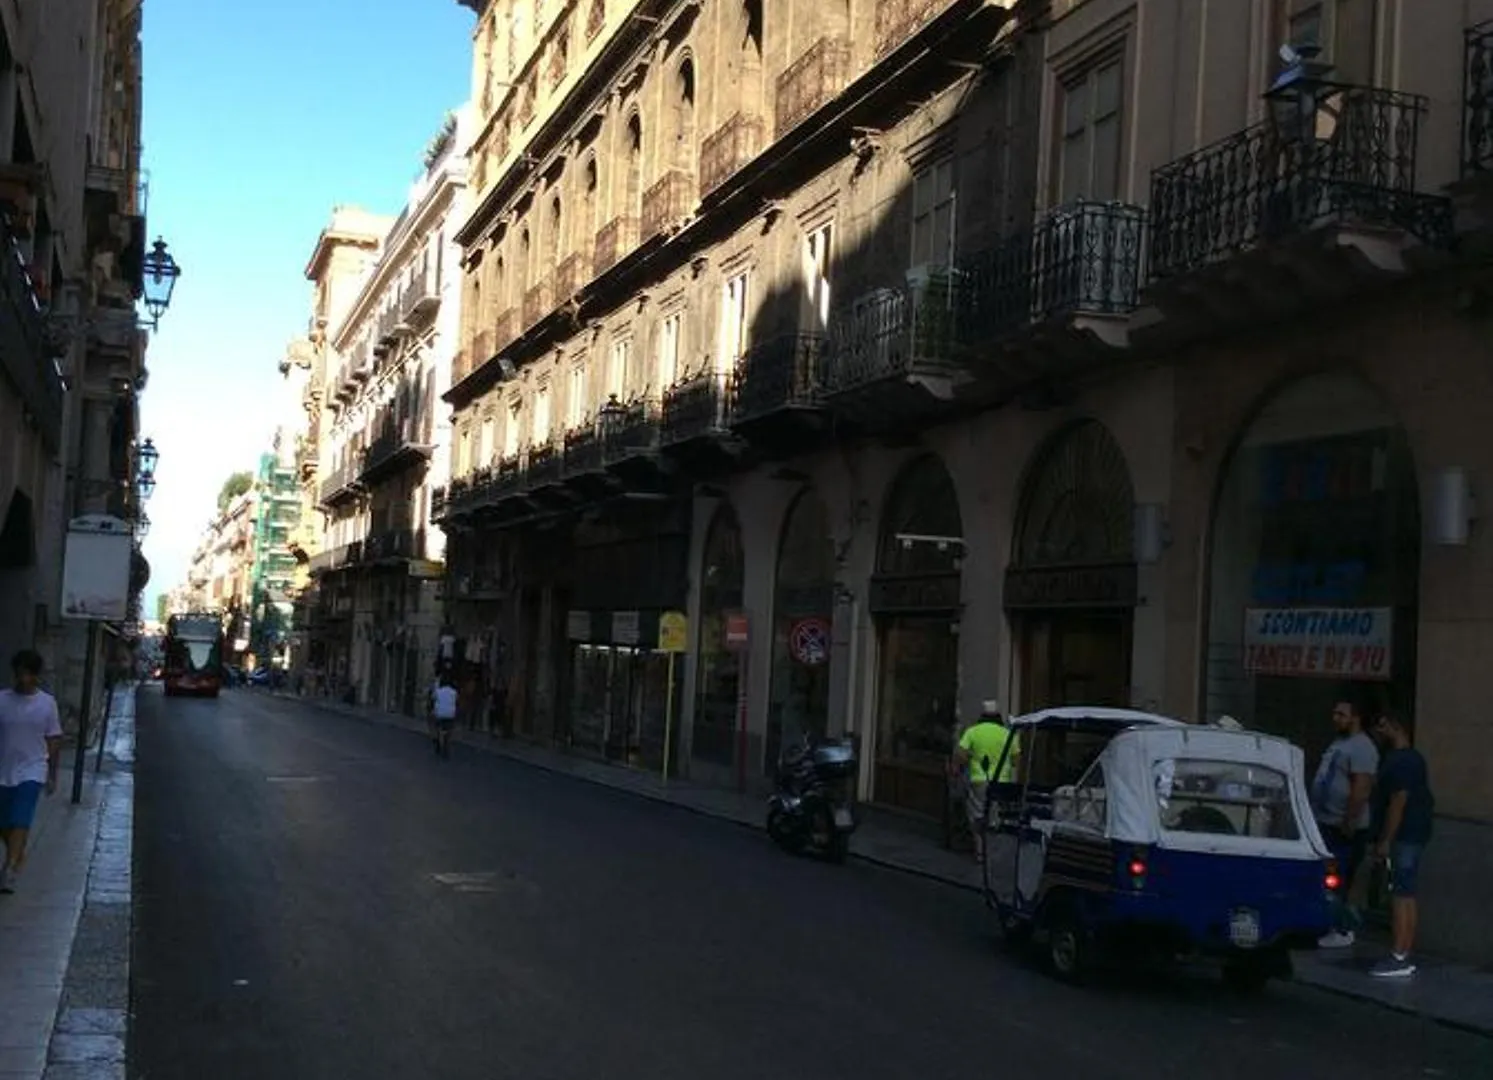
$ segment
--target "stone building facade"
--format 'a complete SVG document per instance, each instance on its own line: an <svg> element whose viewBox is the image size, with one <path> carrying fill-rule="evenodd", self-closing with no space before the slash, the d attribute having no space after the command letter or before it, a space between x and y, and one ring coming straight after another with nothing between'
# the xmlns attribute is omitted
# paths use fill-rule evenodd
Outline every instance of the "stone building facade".
<svg viewBox="0 0 1493 1080"><path fill-rule="evenodd" d="M428 526L432 489L447 482L448 413L439 399L448 387L457 334L459 277L453 218L464 208L466 161L461 149L465 128L455 116L428 150L425 169L399 218L378 228L368 221L355 232L326 233L307 273L327 293L326 321L316 346L322 375L316 394L318 506L322 513L320 549L309 561L315 583L305 658L328 689L383 708L413 714L423 711L423 693L434 674L442 624L439 595L445 537Z"/></svg>
<svg viewBox="0 0 1493 1080"><path fill-rule="evenodd" d="M131 519L139 514L135 491L138 397L145 385L145 333L137 326L136 303L141 294L147 230L140 167L141 86L140 5L132 0L3 0L0 4L0 133L0 290L6 298L0 318L0 427L11 439L0 465L0 653L24 646L38 647L53 667L52 681L70 726L81 706L87 635L83 626L60 618L61 558L67 521L78 515L104 513ZM132 583L137 599L149 572L137 549Z"/></svg>
<svg viewBox="0 0 1493 1080"><path fill-rule="evenodd" d="M943 771L952 737L985 698L1018 710L1068 703L1135 705L1194 720L1228 714L1321 752L1343 693L1407 716L1431 762L1445 819L1427 866L1427 946L1493 956L1476 904L1493 874L1487 743L1474 672L1493 629L1493 540L1475 518L1473 497L1493 472L1485 335L1487 182L1493 165L1493 6L1343 0L944 2L492 3L477 6L473 214L463 228L464 310L454 405L453 481L434 511L450 535L449 610L457 648L513 728L582 752L747 785L761 782L780 747L804 731L854 734L863 750L862 798L931 819L946 814ZM659 624L677 610L690 630L671 709Z"/></svg>

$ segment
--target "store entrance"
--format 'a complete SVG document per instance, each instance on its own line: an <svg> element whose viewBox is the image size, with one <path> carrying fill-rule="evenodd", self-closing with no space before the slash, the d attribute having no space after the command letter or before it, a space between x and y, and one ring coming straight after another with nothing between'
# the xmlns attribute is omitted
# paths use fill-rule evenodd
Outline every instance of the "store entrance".
<svg viewBox="0 0 1493 1080"><path fill-rule="evenodd" d="M669 654L648 648L582 644L575 646L573 660L572 747L613 762L651 770L662 768L667 724L668 668Z"/></svg>
<svg viewBox="0 0 1493 1080"><path fill-rule="evenodd" d="M1021 638L1023 682L1021 688L1022 712L1066 705L1128 706L1130 702L1131 641L1129 613L1052 611L1024 614Z"/></svg>

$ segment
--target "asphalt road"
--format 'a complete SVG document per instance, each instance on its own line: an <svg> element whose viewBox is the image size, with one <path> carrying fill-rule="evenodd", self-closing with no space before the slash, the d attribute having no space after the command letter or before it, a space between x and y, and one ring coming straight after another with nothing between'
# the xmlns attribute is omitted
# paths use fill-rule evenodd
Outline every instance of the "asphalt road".
<svg viewBox="0 0 1493 1080"><path fill-rule="evenodd" d="M458 747L445 763L414 735L241 690L215 701L167 700L147 689L139 697L136 768L135 977L131 1075L141 1080L460 1078L544 1080L902 1080L906 1078L1325 1078L1493 1077L1493 1042L1295 986L1273 987L1262 999L1236 999L1211 979L1181 976L1137 984L1071 990L997 947L977 898L939 884L859 865L835 867L784 856L751 831Z"/></svg>

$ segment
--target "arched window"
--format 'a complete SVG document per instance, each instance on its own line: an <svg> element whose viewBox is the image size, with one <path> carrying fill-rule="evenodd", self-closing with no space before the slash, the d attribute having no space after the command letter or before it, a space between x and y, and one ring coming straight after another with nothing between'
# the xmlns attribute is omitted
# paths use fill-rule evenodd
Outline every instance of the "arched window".
<svg viewBox="0 0 1493 1080"><path fill-rule="evenodd" d="M695 163L695 103L696 91L695 68L692 58L686 57L678 67L673 120L673 167L688 172L693 172Z"/></svg>
<svg viewBox="0 0 1493 1080"><path fill-rule="evenodd" d="M536 268L533 255L530 230L525 225L520 236L520 275L521 279L518 285L519 290L530 287L535 279L536 275Z"/></svg>
<svg viewBox="0 0 1493 1080"><path fill-rule="evenodd" d="M559 264L565 253L565 245L564 241L562 203L558 194L553 197L550 205L549 240L549 265L548 270Z"/></svg>
<svg viewBox="0 0 1493 1080"><path fill-rule="evenodd" d="M641 216L643 155L643 132L642 123L639 113L633 112L628 119L626 131L626 155L627 159L626 194L627 214L635 218Z"/></svg>
<svg viewBox="0 0 1493 1080"><path fill-rule="evenodd" d="M577 225L580 231L577 240L577 246L584 249L584 245L593 239L598 229L599 172L596 158L593 152L586 160L582 173L581 219Z"/></svg>
<svg viewBox="0 0 1493 1080"><path fill-rule="evenodd" d="M807 734L825 735L828 722L830 651L835 572L835 557L826 510L819 496L807 488L796 497L786 516L779 546L774 594L772 666L765 765L771 771L782 748Z"/></svg>
<svg viewBox="0 0 1493 1080"><path fill-rule="evenodd" d="M730 505L723 503L715 512L706 535L701 568L700 585L701 606L698 651L697 701L692 742L692 756L698 760L726 767L734 763L737 745L736 731L740 670L740 653L726 647L726 621L730 614L741 610L744 602L744 550L739 520Z"/></svg>

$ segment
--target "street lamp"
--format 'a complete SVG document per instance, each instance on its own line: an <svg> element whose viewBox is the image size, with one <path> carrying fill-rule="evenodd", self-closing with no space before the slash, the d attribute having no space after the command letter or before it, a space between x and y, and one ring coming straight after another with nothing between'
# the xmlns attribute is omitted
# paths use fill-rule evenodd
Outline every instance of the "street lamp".
<svg viewBox="0 0 1493 1080"><path fill-rule="evenodd" d="M1331 80L1332 65L1319 59L1321 47L1315 44L1289 45L1281 46L1279 54L1286 67L1264 94L1272 124L1285 141L1311 142L1319 138L1330 138L1340 113L1339 100L1345 87Z"/></svg>
<svg viewBox="0 0 1493 1080"><path fill-rule="evenodd" d="M151 251L144 258L142 263L145 307L150 317L152 329L158 329L160 318L169 307L175 284L183 271L167 250L168 244L159 237L154 243Z"/></svg>
<svg viewBox="0 0 1493 1080"><path fill-rule="evenodd" d="M155 489L155 472L159 457L159 453L151 438L147 438L138 448L136 457L137 471L136 485L141 501L149 500Z"/></svg>

